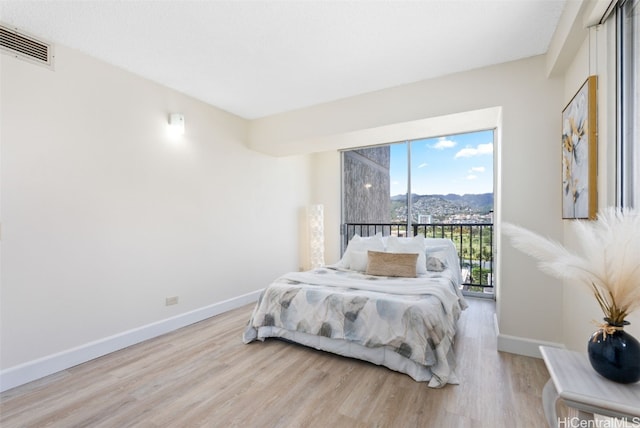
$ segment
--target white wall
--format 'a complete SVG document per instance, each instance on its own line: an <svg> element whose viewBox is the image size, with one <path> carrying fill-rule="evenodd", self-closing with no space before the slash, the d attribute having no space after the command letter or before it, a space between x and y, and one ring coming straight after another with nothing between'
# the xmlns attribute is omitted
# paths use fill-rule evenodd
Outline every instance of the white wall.
<svg viewBox="0 0 640 428"><path fill-rule="evenodd" d="M337 150L324 152L314 153L311 157L311 197L312 203L322 203L324 207L325 233L325 263L330 264L336 263L340 257L340 237L339 230L341 218L340 203L335 204L336 191L340 198L341 180L341 171L340 154ZM327 201L332 201L328 205Z"/></svg>
<svg viewBox="0 0 640 428"><path fill-rule="evenodd" d="M562 78L547 78L544 56L527 59L380 91L305 109L257 120L251 123L250 145L258 150L277 154L319 152L352 146L398 141L385 139L401 134L404 123L408 134L415 132L415 124L443 120L455 116L461 132L471 130L471 126L464 120L466 112L492 112L487 123L501 121L496 169L500 170L500 192L496 204L496 220L517 223L558 239L562 237L560 198L560 159L559 155L560 115L563 93ZM498 302L498 319L503 348L518 351L518 340L542 342L559 342L562 338L561 322L562 288L560 282L540 273L532 259L512 249L498 236L500 244L497 251L499 289ZM340 187L327 188L326 181L334 181L337 170L322 168L315 162L314 189L321 189L322 202L331 212L340 212ZM339 230L339 216L324 226L327 231ZM425 125L425 134L435 128Z"/></svg>
<svg viewBox="0 0 640 428"><path fill-rule="evenodd" d="M309 156L272 157L247 148L247 121L66 48L57 45L54 71L1 54L1 131L2 154L1 215L2 225L1 282L1 369L11 368L257 290L283 272L300 267L299 212L309 203ZM169 112L184 113L187 132L179 142L168 139L165 128ZM164 306L167 296L179 296L178 306Z"/></svg>
<svg viewBox="0 0 640 428"><path fill-rule="evenodd" d="M616 205L616 183L615 176L616 154L616 69L615 54L616 34L614 20L610 19L604 24L582 32L582 43L569 62L564 75L564 104L566 105L589 76L596 75L598 79L597 102L598 121L597 125L598 139L598 168L597 189L598 209ZM602 322L603 314L588 287L583 284L568 282L564 286L564 294L562 311L563 317L563 343L570 349L585 352L588 338L596 329L594 322ZM572 226L572 221L564 221L564 244L579 251L579 243ZM635 337L640 337L640 313L634 313L628 319L632 324L624 329ZM579 17L578 22L584 22L583 15L589 15L590 11L587 7Z"/></svg>

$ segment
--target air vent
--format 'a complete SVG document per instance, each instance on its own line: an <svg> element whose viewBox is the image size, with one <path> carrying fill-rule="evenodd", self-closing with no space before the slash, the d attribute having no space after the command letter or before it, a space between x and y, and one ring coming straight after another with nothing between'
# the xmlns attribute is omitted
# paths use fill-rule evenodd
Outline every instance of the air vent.
<svg viewBox="0 0 640 428"><path fill-rule="evenodd" d="M4 51L18 58L26 60L50 67L53 67L53 48L51 44L42 41L4 25L0 25L0 47Z"/></svg>

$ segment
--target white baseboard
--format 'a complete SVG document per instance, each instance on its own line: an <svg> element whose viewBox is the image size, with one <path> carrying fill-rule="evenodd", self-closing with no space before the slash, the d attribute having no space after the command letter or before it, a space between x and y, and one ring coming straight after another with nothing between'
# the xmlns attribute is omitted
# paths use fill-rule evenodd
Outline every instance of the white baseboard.
<svg viewBox="0 0 640 428"><path fill-rule="evenodd" d="M497 318L494 314L494 324L497 336L497 347L498 351L506 352L521 355L537 358L542 358L539 350L539 346L546 346L560 348L566 348L563 344L514 336L502 334L500 334L498 326Z"/></svg>
<svg viewBox="0 0 640 428"><path fill-rule="evenodd" d="M98 340L67 350L0 371L0 392L22 385L127 347L167 333L214 316L251 303L256 302L262 290L252 292L169 318Z"/></svg>
<svg viewBox="0 0 640 428"><path fill-rule="evenodd" d="M563 344L532 339L500 334L498 337L498 343L497 347L499 351L532 357L538 358L542 358L539 350L539 346L544 346L560 348L566 348Z"/></svg>

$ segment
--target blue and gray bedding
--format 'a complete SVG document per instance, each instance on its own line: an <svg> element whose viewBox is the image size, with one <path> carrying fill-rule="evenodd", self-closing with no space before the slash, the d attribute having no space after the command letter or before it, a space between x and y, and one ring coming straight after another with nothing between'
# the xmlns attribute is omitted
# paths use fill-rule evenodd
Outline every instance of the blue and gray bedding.
<svg viewBox="0 0 640 428"><path fill-rule="evenodd" d="M393 278L367 275L363 273L334 267L324 267L312 271L288 273L279 278L263 291L243 335L245 343L272 337L280 337L319 349L372 362L407 374L418 381L428 381L430 387L441 387L449 383L459 383L455 373L455 359L453 348L457 320L466 303L459 290L459 272L449 269L439 272L428 272L415 278Z"/></svg>

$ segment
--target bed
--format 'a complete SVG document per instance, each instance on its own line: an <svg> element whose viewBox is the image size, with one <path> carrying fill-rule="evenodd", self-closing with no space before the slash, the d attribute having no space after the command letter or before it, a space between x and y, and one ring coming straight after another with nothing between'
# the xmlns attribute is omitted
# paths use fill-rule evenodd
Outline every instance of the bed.
<svg viewBox="0 0 640 428"><path fill-rule="evenodd" d="M303 272L290 272L279 277L262 292L243 334L244 344L269 338L278 338L341 355L371 362L408 375L416 381L427 382L429 387L437 388L459 383L455 370L455 357L453 349L457 320L467 305L460 291L461 277L458 257L454 244L446 239L383 237L379 235L363 238L356 235L351 240L340 263Z"/></svg>

